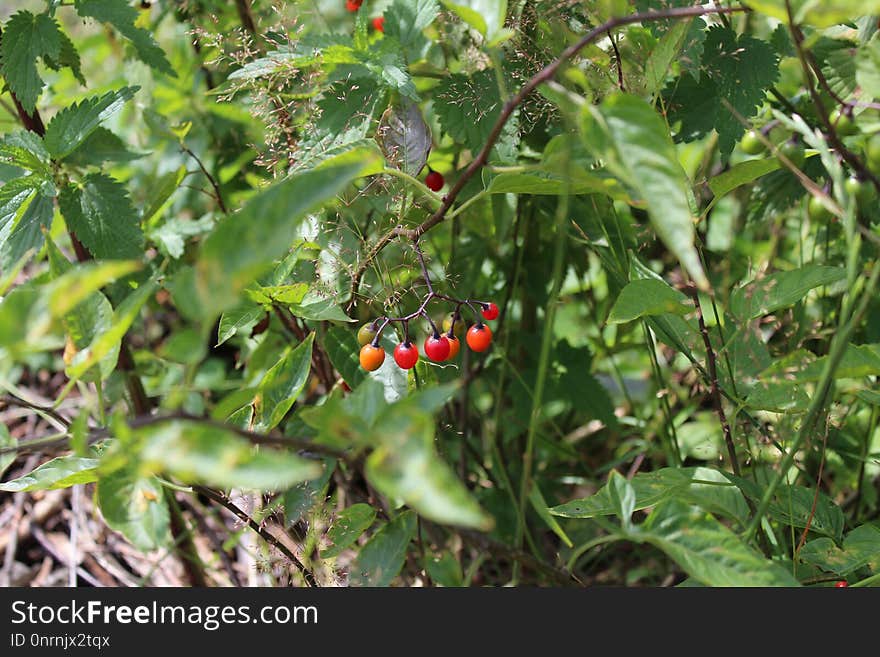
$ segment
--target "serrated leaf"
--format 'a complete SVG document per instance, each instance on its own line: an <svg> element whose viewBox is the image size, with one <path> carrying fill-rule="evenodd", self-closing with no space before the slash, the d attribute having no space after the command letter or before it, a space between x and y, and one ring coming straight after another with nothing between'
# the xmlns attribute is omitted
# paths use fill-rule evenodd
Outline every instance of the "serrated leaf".
<svg viewBox="0 0 880 657"><path fill-rule="evenodd" d="M88 166L100 166L106 162L121 163L129 162L144 157L146 153L133 151L115 134L106 128L98 127L72 152L65 157L65 162L70 165L83 167Z"/></svg>
<svg viewBox="0 0 880 657"><path fill-rule="evenodd" d="M431 24L439 13L439 6L436 0L394 0L386 9L384 13L384 33L386 37L396 39L405 53L407 62L414 62L424 57L431 42L422 34L423 30Z"/></svg>
<svg viewBox="0 0 880 657"><path fill-rule="evenodd" d="M170 513L164 497L162 486L156 477L141 477L131 469L122 469L103 476L99 479L96 491L96 499L102 515L108 526L121 533L137 548L142 551L151 551L170 544Z"/></svg>
<svg viewBox="0 0 880 657"><path fill-rule="evenodd" d="M55 458L39 466L29 473L18 478L4 483L0 483L0 491L7 492L29 492L41 490L50 490L66 488L79 484L91 483L97 480L97 467L99 463L98 459L73 456L64 456Z"/></svg>
<svg viewBox="0 0 880 657"><path fill-rule="evenodd" d="M855 78L863 93L871 97L880 97L880 38L875 37L865 45L855 50Z"/></svg>
<svg viewBox="0 0 880 657"><path fill-rule="evenodd" d="M489 40L494 39L504 26L508 4L506 0L443 0L444 5Z"/></svg>
<svg viewBox="0 0 880 657"><path fill-rule="evenodd" d="M4 270L15 264L29 251L34 255L42 247L44 240L44 230L48 230L51 225L54 213L54 206L52 198L36 193L25 207L24 204L27 199L23 199L16 210L17 215L0 214L0 270ZM16 196L6 207L10 209L20 197ZM24 211L18 214L18 210L24 205ZM2 223L5 217L6 221L5 231ZM8 187L10 182L3 186Z"/></svg>
<svg viewBox="0 0 880 657"><path fill-rule="evenodd" d="M794 587L800 585L787 569L765 558L761 554L744 543L739 537L713 517L699 510L677 501L668 501L657 507L640 527L637 535L640 540L650 543L662 550L693 578L708 586L735 586L739 587L776 586Z"/></svg>
<svg viewBox="0 0 880 657"><path fill-rule="evenodd" d="M307 381L311 368L311 358L315 334L313 332L294 349L284 354L281 358L265 375L259 385L259 390L254 400L253 430L260 432L267 432L278 425L301 393Z"/></svg>
<svg viewBox="0 0 880 657"><path fill-rule="evenodd" d="M37 61L41 56L56 60L60 57L62 42L62 33L56 20L44 13L36 15L26 10L21 10L10 17L3 27L2 43L0 43L0 72L12 91L29 114L34 112L37 100L44 84L37 71Z"/></svg>
<svg viewBox="0 0 880 657"><path fill-rule="evenodd" d="M330 359L332 365L340 374L345 382L353 389L366 379L366 375L360 366L359 357L360 347L355 336L351 330L336 326L331 326L323 337L323 347L324 351Z"/></svg>
<svg viewBox="0 0 880 657"><path fill-rule="evenodd" d="M40 177L48 178L50 174L49 168L45 161L36 154L21 146L9 143L0 143L0 163L16 167L34 172Z"/></svg>
<svg viewBox="0 0 880 657"><path fill-rule="evenodd" d="M747 284L733 291L729 304L731 313L742 320L747 320L771 313L778 310L790 307L803 300L807 293L814 288L831 284L843 280L846 276L845 268L820 265L808 265L799 269L773 274Z"/></svg>
<svg viewBox="0 0 880 657"><path fill-rule="evenodd" d="M377 129L376 137L387 161L404 172L414 176L420 172L425 164L432 145L432 138L430 129L424 120L416 103L406 103L400 106L389 107L383 114Z"/></svg>
<svg viewBox="0 0 880 657"><path fill-rule="evenodd" d="M57 61L48 55L44 56L44 60L47 65L55 70L60 70L61 67L69 67L74 76L80 84L85 85L86 81L81 70L81 64L79 54L70 38L64 33L60 31L60 53Z"/></svg>
<svg viewBox="0 0 880 657"><path fill-rule="evenodd" d="M684 294L661 281L654 279L643 279L630 282L622 289L609 314L608 323L626 323L643 317L670 313L683 315L693 310L692 304L687 304L687 298Z"/></svg>
<svg viewBox="0 0 880 657"><path fill-rule="evenodd" d="M678 158L665 123L651 106L639 98L624 94L616 94L609 97L598 107L586 105L582 117L582 136L585 146L605 163L608 170L634 191L646 205L650 220L659 237L671 252L676 255L686 270L699 286L706 287L708 283L694 245L695 233L689 197L690 184Z"/></svg>
<svg viewBox="0 0 880 657"><path fill-rule="evenodd" d="M84 18L89 17L111 25L121 34L131 42L139 59L153 68L172 77L178 77L168 61L163 50L159 47L148 30L136 26L138 11L124 0L75 0L74 5L78 14Z"/></svg>
<svg viewBox="0 0 880 657"><path fill-rule="evenodd" d="M434 110L443 129L447 133L457 142L463 144L474 153L478 152L485 143L500 115L503 105L495 73L490 70L481 70L470 76L458 73L451 75L440 82L434 90ZM510 159L506 153L518 143L515 115L507 124L501 137L490 155L490 159L506 162Z"/></svg>
<svg viewBox="0 0 880 657"><path fill-rule="evenodd" d="M144 473L168 473L187 483L199 483L225 488L244 488L265 491L283 490L303 481L319 477L323 473L320 464L297 456L288 451L259 449L230 430L193 421L175 420L137 429L133 433L141 441L139 455Z"/></svg>
<svg viewBox="0 0 880 657"><path fill-rule="evenodd" d="M327 538L330 542L330 546L322 550L320 554L322 559L329 559L337 556L353 544L374 522L376 515L376 510L368 504L358 503L341 511L334 520L327 533Z"/></svg>
<svg viewBox="0 0 880 657"><path fill-rule="evenodd" d="M73 151L95 131L101 123L121 109L126 101L130 100L140 87L123 87L100 96L94 96L68 106L53 117L46 129L44 142L50 154L57 159L62 159Z"/></svg>
<svg viewBox="0 0 880 657"><path fill-rule="evenodd" d="M94 257L105 259L142 258L144 237L139 224L139 219L131 203L124 185L116 180L102 173L91 173L84 177L80 186L70 185L63 187L59 196L59 205L68 227L73 231Z"/></svg>
<svg viewBox="0 0 880 657"><path fill-rule="evenodd" d="M321 169L301 172L271 186L254 197L237 213L223 220L202 244L195 270L194 284L201 303L201 314L215 316L236 305L241 291L263 273L271 268L274 260L283 256L297 238L301 222L307 214L330 200L365 169L375 166L375 157L367 152L360 161L346 161L343 165L328 161Z"/></svg>
<svg viewBox="0 0 880 657"><path fill-rule="evenodd" d="M383 527L363 546L350 568L349 585L355 587L387 587L399 572L404 562L407 548L416 531L416 515L411 511L405 511Z"/></svg>

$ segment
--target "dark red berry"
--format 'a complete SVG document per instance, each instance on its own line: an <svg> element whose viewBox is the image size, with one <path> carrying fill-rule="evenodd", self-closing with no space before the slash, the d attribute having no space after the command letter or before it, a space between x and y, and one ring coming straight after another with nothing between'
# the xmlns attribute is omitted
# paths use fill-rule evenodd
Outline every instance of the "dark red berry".
<svg viewBox="0 0 880 657"><path fill-rule="evenodd" d="M842 581L838 581L835 585L835 587L839 588L848 587L848 582L844 580L840 580Z"/></svg>
<svg viewBox="0 0 880 657"><path fill-rule="evenodd" d="M419 353L415 344L407 341L396 346L394 352L394 359L398 366L407 370L415 366L419 358Z"/></svg>
<svg viewBox="0 0 880 657"><path fill-rule="evenodd" d="M499 315L499 308L495 303L491 302L482 308L481 315L487 320L495 320Z"/></svg>
<svg viewBox="0 0 880 657"><path fill-rule="evenodd" d="M362 0L346 0L346 7L347 11L352 12L357 12L362 4Z"/></svg>
<svg viewBox="0 0 880 657"><path fill-rule="evenodd" d="M384 33L384 16L381 16L373 18L372 23L373 26L376 31Z"/></svg>
<svg viewBox="0 0 880 657"><path fill-rule="evenodd" d="M432 360L436 362L441 362L447 359L450 354L451 346L448 338L444 335L432 335L427 337L424 344L425 354Z"/></svg>
<svg viewBox="0 0 880 657"><path fill-rule="evenodd" d="M437 192L444 186L445 182L444 177L438 171L430 170L426 177L425 182L426 186L431 190Z"/></svg>

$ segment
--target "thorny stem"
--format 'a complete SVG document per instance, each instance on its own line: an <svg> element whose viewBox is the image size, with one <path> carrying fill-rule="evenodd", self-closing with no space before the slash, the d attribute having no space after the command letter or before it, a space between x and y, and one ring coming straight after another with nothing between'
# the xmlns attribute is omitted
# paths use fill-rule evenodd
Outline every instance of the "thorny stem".
<svg viewBox="0 0 880 657"><path fill-rule="evenodd" d="M493 147L500 137L506 124L516 109L540 85L552 79L563 65L587 46L612 30L626 25L670 19L687 18L712 14L729 14L747 11L745 7L723 7L712 4L708 6L681 7L657 11L651 11L613 18L592 29L578 41L564 50L557 58L548 64L523 85L517 93L504 103L500 114L480 151L458 178L444 197L440 206L429 218L414 228L409 228L399 225L384 234L368 251L364 259L356 269L351 281L351 305L355 302L362 278L373 259L396 237L405 237L415 242L426 232L445 220L450 210L467 183L486 163Z"/></svg>

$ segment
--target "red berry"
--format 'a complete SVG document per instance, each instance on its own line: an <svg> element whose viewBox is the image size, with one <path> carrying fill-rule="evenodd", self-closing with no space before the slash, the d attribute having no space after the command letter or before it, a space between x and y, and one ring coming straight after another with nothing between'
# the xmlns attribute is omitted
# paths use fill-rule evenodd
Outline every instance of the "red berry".
<svg viewBox="0 0 880 657"><path fill-rule="evenodd" d="M425 182L426 186L431 190L437 192L444 186L445 182L444 177L438 171L430 170L426 177Z"/></svg>
<svg viewBox="0 0 880 657"><path fill-rule="evenodd" d="M394 357L395 361L400 368L408 370L415 366L419 358L419 353L415 344L408 342L398 344L395 348L394 353Z"/></svg>
<svg viewBox="0 0 880 657"><path fill-rule="evenodd" d="M448 355L446 360L451 360L455 358L458 354L460 350L461 343L457 336L448 333L445 334L450 347L449 355Z"/></svg>
<svg viewBox="0 0 880 657"><path fill-rule="evenodd" d="M361 347L359 358L362 368L368 371L373 371L379 368L385 360L385 351L381 346L375 347L369 343Z"/></svg>
<svg viewBox="0 0 880 657"><path fill-rule="evenodd" d="M468 330L466 338L468 345L473 351L482 352L486 350L491 343L492 337L491 330L487 324L477 323Z"/></svg>
<svg viewBox="0 0 880 657"><path fill-rule="evenodd" d="M840 580L842 581L838 581L835 585L835 587L839 588L848 587L848 582L844 580Z"/></svg>
<svg viewBox="0 0 880 657"><path fill-rule="evenodd" d="M443 335L434 336L430 334L424 343L424 350L426 355L432 360L436 362L441 362L447 359L450 355L451 347L448 338Z"/></svg>
<svg viewBox="0 0 880 657"><path fill-rule="evenodd" d="M376 31L384 33L384 16L381 16L373 18L372 23L373 26Z"/></svg>
<svg viewBox="0 0 880 657"><path fill-rule="evenodd" d="M491 302L483 307L481 313L483 317L487 320L495 320L499 315L499 308L495 303Z"/></svg>
<svg viewBox="0 0 880 657"><path fill-rule="evenodd" d="M346 7L347 11L352 12L357 12L362 4L363 0L346 0Z"/></svg>

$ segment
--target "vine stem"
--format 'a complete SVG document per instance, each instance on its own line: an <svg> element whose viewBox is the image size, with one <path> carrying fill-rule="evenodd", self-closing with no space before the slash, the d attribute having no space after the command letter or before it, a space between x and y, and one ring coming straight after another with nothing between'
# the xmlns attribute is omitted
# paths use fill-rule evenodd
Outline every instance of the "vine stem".
<svg viewBox="0 0 880 657"><path fill-rule="evenodd" d="M681 19L714 14L722 15L750 11L744 7L726 7L711 4L644 12L613 18L592 29L579 40L567 48L554 60L548 64L524 84L502 107L500 114L480 151L458 178L444 197L439 208L426 220L414 228L408 228L399 225L384 234L368 251L364 259L358 266L352 278L351 289L352 304L359 290L361 279L372 261L395 237L402 236L415 242L425 233L445 220L451 208L470 179L487 163L490 152L500 137L506 124L515 111L534 90L544 83L553 79L562 66L587 46L617 28L632 24L674 19Z"/></svg>

